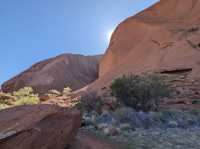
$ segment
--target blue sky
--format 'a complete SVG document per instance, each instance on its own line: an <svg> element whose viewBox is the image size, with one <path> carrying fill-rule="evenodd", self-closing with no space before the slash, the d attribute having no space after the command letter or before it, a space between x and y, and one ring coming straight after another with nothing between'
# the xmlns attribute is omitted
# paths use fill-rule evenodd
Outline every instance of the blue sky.
<svg viewBox="0 0 200 149"><path fill-rule="evenodd" d="M64 53L77 53L87 55L91 55L103 53L108 45L108 41L107 34L115 28L117 24L118 24L126 18L140 11L156 2L158 0L0 0L0 79L0 84L4 81L19 73L33 64L41 60Z"/></svg>

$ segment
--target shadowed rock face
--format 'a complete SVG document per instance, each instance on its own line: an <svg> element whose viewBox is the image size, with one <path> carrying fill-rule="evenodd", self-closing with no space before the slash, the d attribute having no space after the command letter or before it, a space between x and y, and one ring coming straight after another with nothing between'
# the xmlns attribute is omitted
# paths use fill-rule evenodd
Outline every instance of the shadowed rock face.
<svg viewBox="0 0 200 149"><path fill-rule="evenodd" d="M98 67L101 56L87 56L68 54L65 54L49 59L38 63L32 66L32 67L13 78L6 82L2 85L2 90L5 92L12 92L17 90L25 86L29 86L33 87L34 90L39 93L45 93L49 90L51 89L55 89L61 91L63 90L63 88L68 86L74 90L79 89L92 82L97 79L98 75Z"/></svg>
<svg viewBox="0 0 200 149"><path fill-rule="evenodd" d="M50 105L37 105L33 106L25 106L17 107L1 111L0 112L0 123L1 121L0 130L0 148L3 149L45 149L43 148L50 149L64 149L72 140L75 136L81 124L81 114L77 111Z"/></svg>
<svg viewBox="0 0 200 149"><path fill-rule="evenodd" d="M126 74L133 73L135 74L144 72L153 71L164 73L171 75L176 75L181 78L177 83L184 82L180 85L183 88L188 88L185 92L191 93L191 87L198 89L193 93L200 96L200 85L199 81L200 71L200 16L199 18L200 10L200 0L161 0L160 2L136 15L127 19L119 25L113 34L108 48L100 63L99 78L91 87L98 89L108 85L114 78Z"/></svg>

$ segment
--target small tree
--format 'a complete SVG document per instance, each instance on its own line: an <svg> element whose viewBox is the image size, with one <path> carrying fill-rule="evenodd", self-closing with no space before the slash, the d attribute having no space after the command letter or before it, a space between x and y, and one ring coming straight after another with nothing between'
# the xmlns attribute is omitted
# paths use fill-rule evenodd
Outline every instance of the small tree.
<svg viewBox="0 0 200 149"><path fill-rule="evenodd" d="M122 78L115 79L111 85L112 94L121 102L125 104L125 105L133 108L136 110L148 111L151 110L157 110L159 102L159 99L164 97L168 97L170 96L171 88L169 84L167 83L166 78L165 76L157 74L145 74L141 75L129 75L121 77Z"/></svg>

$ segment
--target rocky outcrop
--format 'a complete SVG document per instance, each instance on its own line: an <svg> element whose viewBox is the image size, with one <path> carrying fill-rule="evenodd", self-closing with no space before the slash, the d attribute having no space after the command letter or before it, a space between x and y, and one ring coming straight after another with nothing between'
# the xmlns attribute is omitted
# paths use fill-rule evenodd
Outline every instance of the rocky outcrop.
<svg viewBox="0 0 200 149"><path fill-rule="evenodd" d="M128 74L130 73L137 74L145 72L157 72L169 75L170 76L177 76L178 78L174 80L181 92L180 92L178 96L187 96L184 94L190 94L190 96L195 96L195 98L200 98L200 32L200 0L161 0L160 2L136 15L127 19L118 26L113 34L108 48L100 63L99 78L95 83L91 85L91 88L101 90L104 86L108 86L113 79L124 74Z"/></svg>
<svg viewBox="0 0 200 149"><path fill-rule="evenodd" d="M72 140L75 136L77 131L81 124L81 114L77 111L50 105L38 105L34 106L25 106L17 107L1 111L0 112L0 148L3 149L60 149L64 149Z"/></svg>
<svg viewBox="0 0 200 149"><path fill-rule="evenodd" d="M101 56L86 56L70 54L65 54L49 59L38 63L32 66L32 67L13 78L6 82L2 85L2 90L5 92L12 92L24 87L24 86L28 86L33 87L34 90L38 93L45 93L49 90L51 89L55 89L61 91L63 90L63 88L68 86L74 90L79 89L92 82L97 79L98 75L98 67Z"/></svg>

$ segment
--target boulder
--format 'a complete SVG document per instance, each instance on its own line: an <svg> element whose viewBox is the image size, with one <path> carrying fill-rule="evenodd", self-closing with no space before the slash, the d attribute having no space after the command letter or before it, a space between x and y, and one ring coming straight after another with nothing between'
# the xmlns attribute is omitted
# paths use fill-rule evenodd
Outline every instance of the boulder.
<svg viewBox="0 0 200 149"><path fill-rule="evenodd" d="M37 105L33 106L24 106L16 107L0 111L0 149L63 149L69 144L76 134L81 124L81 115L78 111L51 105Z"/></svg>

